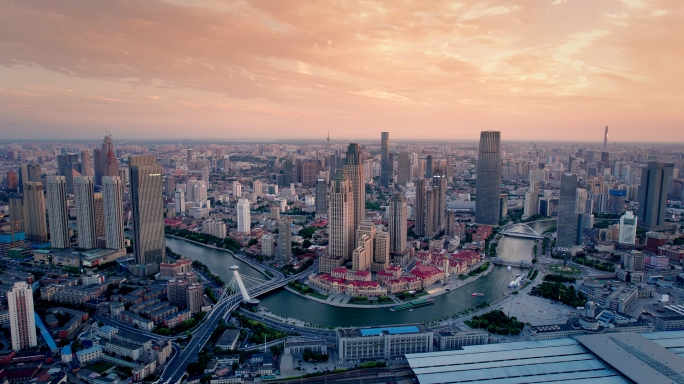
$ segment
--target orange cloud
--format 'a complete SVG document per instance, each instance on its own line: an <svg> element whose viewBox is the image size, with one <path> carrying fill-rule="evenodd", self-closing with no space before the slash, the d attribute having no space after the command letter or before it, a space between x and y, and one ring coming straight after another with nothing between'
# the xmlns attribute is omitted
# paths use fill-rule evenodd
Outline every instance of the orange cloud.
<svg viewBox="0 0 684 384"><path fill-rule="evenodd" d="M53 136L65 124L82 124L82 133L102 121L120 128L121 135L186 136L185 126L194 126L193 137L323 137L329 127L334 136L367 138L389 129L393 138L474 139L481 129L501 129L506 139L539 139L594 140L601 126L610 125L617 141L684 140L681 119L672 118L682 114L684 13L678 0L623 0L618 2L505 0L454 3L446 0L315 2L254 0L238 2L207 2L201 7L185 3L69 0L37 3L0 0L0 80L5 90L0 96L0 125L21 128L30 119L32 128ZM3 114L27 100L46 106L38 111ZM33 98L37 85L71 90L66 98L64 92L49 92ZM16 129L15 135L38 132Z"/></svg>

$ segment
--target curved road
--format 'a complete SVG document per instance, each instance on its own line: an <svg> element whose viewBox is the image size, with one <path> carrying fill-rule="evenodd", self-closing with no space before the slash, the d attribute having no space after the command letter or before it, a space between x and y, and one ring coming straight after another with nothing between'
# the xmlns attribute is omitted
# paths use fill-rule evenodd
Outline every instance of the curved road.
<svg viewBox="0 0 684 384"><path fill-rule="evenodd" d="M198 352L202 349L216 327L220 319L225 319L229 317L231 312L237 308L242 301L242 296L238 293L226 297L226 290L223 295L219 300L211 311L206 315L205 320L193 333L193 337L185 349L180 352L174 359L169 362L160 379L159 382L165 384L180 383L183 376L186 372L186 366L191 362L196 360ZM318 266L318 260L315 261L313 265L306 270L290 277L285 277L282 272L271 267L260 264L248 259L241 255L233 255L237 258L247 263L254 268L262 272L269 270L274 276L272 279L262 284L249 289L250 296L255 297L283 286L291 281L298 280L317 270Z"/></svg>

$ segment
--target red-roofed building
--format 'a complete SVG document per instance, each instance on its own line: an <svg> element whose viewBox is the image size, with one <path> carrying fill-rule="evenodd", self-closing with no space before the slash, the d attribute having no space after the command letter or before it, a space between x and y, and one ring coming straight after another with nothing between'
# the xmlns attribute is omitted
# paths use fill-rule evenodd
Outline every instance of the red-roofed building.
<svg viewBox="0 0 684 384"><path fill-rule="evenodd" d="M332 277L341 279L345 279L347 278L347 274L350 270L344 267L339 267L332 270L331 275Z"/></svg>
<svg viewBox="0 0 684 384"><path fill-rule="evenodd" d="M445 275L443 271L438 268L418 263L416 265L411 271L411 275L415 276L421 279L423 288L427 287L435 283L444 279Z"/></svg>
<svg viewBox="0 0 684 384"><path fill-rule="evenodd" d="M413 276L408 276L404 277L396 278L392 279L388 279L383 282L383 286L386 288L389 293L394 294L406 291L415 290L420 290L422 287L422 282L420 278Z"/></svg>

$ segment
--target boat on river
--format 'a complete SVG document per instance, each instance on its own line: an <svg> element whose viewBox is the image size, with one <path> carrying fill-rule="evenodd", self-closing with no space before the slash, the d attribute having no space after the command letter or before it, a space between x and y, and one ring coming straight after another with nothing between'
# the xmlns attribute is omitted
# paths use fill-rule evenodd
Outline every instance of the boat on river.
<svg viewBox="0 0 684 384"><path fill-rule="evenodd" d="M472 293L471 296L476 297L480 297L485 295L482 293L474 292L476 293Z"/></svg>
<svg viewBox="0 0 684 384"><path fill-rule="evenodd" d="M406 303L395 306L391 308L390 307L390 311L399 311L408 309L412 312L413 308L434 304L434 298L428 298L426 299L419 299Z"/></svg>

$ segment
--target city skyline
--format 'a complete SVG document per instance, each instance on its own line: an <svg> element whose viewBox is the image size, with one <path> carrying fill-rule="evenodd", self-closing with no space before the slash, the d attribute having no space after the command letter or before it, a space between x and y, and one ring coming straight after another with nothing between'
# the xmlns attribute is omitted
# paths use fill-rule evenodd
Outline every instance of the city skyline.
<svg viewBox="0 0 684 384"><path fill-rule="evenodd" d="M393 143L419 137L426 140L476 139L480 130L500 130L508 140L600 140L605 126L610 126L610 142L682 142L681 115L681 82L677 81L684 55L676 48L682 37L681 8L677 1L622 0L613 2L509 1L454 4L441 1L390 3L380 1L334 5L325 3L285 7L275 3L252 2L232 3L175 0L129 4L114 2L99 6L77 1L38 5L7 1L0 19L0 40L5 48L0 55L0 124L6 139L100 138L105 127L121 139L182 138L211 138L256 139L324 137L374 139L381 131L391 131Z"/></svg>

